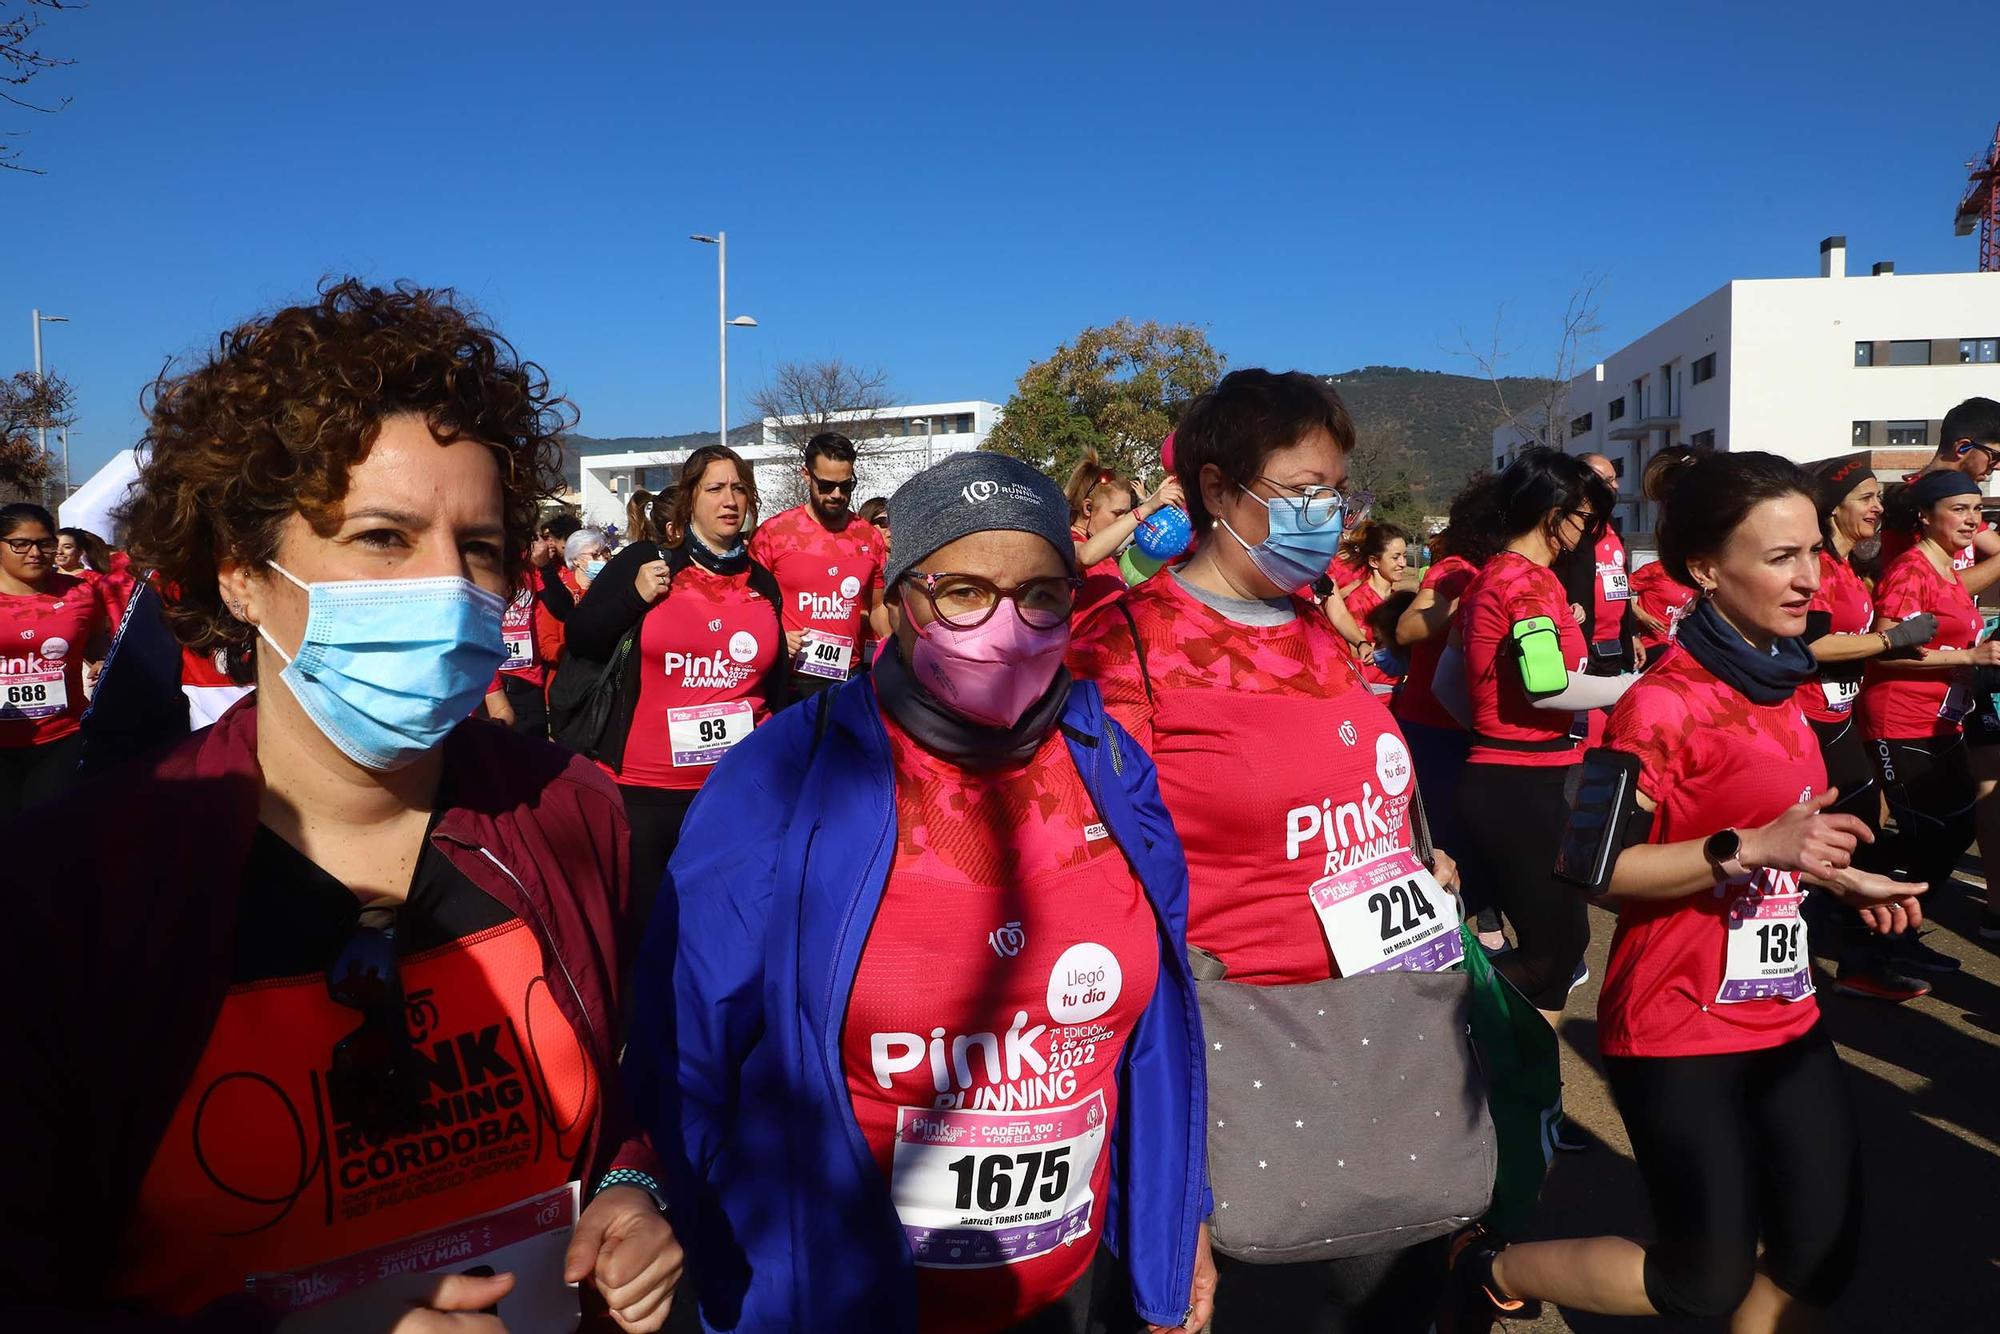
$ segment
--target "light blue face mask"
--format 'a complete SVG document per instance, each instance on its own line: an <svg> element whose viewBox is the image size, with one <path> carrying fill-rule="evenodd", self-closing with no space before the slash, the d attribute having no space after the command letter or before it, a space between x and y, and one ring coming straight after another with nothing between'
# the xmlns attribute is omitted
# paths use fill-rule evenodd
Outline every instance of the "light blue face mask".
<svg viewBox="0 0 2000 1334"><path fill-rule="evenodd" d="M1283 591L1292 594L1307 588L1325 572L1339 549L1344 527L1344 500L1337 494L1310 499L1283 497L1270 501L1245 488L1244 493L1267 509L1269 528L1267 538L1254 545L1244 541L1226 521L1218 518L1224 529L1243 546L1255 567Z"/></svg>
<svg viewBox="0 0 2000 1334"><path fill-rule="evenodd" d="M382 772L402 767L433 748L480 704L506 655L502 639L503 599L461 577L304 582L273 562L271 567L308 593L308 615L299 650L290 655L259 625L258 633L288 664L280 676L309 717L340 750L359 765Z"/></svg>
<svg viewBox="0 0 2000 1334"><path fill-rule="evenodd" d="M602 573L609 562L605 559L594 559L586 562L584 570L586 577L593 581Z"/></svg>

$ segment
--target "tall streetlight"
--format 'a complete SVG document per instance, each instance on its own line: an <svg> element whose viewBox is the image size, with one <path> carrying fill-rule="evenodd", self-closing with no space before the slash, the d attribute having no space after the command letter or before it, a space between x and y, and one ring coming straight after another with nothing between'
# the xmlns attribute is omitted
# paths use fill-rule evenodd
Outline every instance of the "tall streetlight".
<svg viewBox="0 0 2000 1334"><path fill-rule="evenodd" d="M34 365L35 378L38 391L46 388L43 371L42 326L48 323L65 323L70 321L65 317L43 315L37 308L31 311L32 320ZM38 425L38 445L43 455L47 456L46 424ZM66 499L69 479L67 452L65 438L63 481Z"/></svg>
<svg viewBox="0 0 2000 1334"><path fill-rule="evenodd" d="M909 425L913 426L922 425L925 429L926 446L925 465L927 469L934 463L933 451L934 423L933 419L927 417L913 419Z"/></svg>
<svg viewBox="0 0 2000 1334"><path fill-rule="evenodd" d="M714 235L694 234L689 238L697 242L715 245L718 249L718 331L719 353L719 443L726 448L728 423L727 372L727 336L730 327L752 328L757 326L756 319L746 316L728 317L726 293L726 232L719 232Z"/></svg>

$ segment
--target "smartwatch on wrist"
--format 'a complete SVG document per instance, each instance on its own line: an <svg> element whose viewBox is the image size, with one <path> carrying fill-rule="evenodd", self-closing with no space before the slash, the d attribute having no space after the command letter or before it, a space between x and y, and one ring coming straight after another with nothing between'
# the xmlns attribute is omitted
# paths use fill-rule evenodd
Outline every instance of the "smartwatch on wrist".
<svg viewBox="0 0 2000 1334"><path fill-rule="evenodd" d="M1733 828L1726 828L1711 835L1703 844L1703 852L1706 859L1724 879L1734 879L1746 875L1750 869L1741 861L1742 841L1739 831Z"/></svg>

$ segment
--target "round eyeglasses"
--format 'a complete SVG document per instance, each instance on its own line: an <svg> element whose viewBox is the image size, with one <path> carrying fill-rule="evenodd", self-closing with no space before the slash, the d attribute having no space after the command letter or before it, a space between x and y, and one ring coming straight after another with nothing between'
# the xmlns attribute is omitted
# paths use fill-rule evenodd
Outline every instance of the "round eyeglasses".
<svg viewBox="0 0 2000 1334"><path fill-rule="evenodd" d="M1003 600L1011 600L1021 620L1032 628L1049 629L1065 623L1071 615L1081 580L1073 576L1051 576L1027 580L1011 586L1003 586L979 576L957 573L931 573L911 571L904 577L924 590L939 621L957 629L973 629L985 624Z"/></svg>

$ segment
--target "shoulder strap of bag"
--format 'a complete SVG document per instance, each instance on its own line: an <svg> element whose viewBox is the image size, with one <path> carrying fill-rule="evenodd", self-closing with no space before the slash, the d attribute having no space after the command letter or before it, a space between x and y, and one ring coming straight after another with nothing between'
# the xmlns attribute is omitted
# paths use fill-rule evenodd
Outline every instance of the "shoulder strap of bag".
<svg viewBox="0 0 2000 1334"><path fill-rule="evenodd" d="M1140 672L1142 683L1149 705L1156 703L1153 688L1151 684L1146 652L1141 635L1129 607L1122 596L1115 601L1119 611L1126 621L1133 640L1137 663Z"/></svg>

